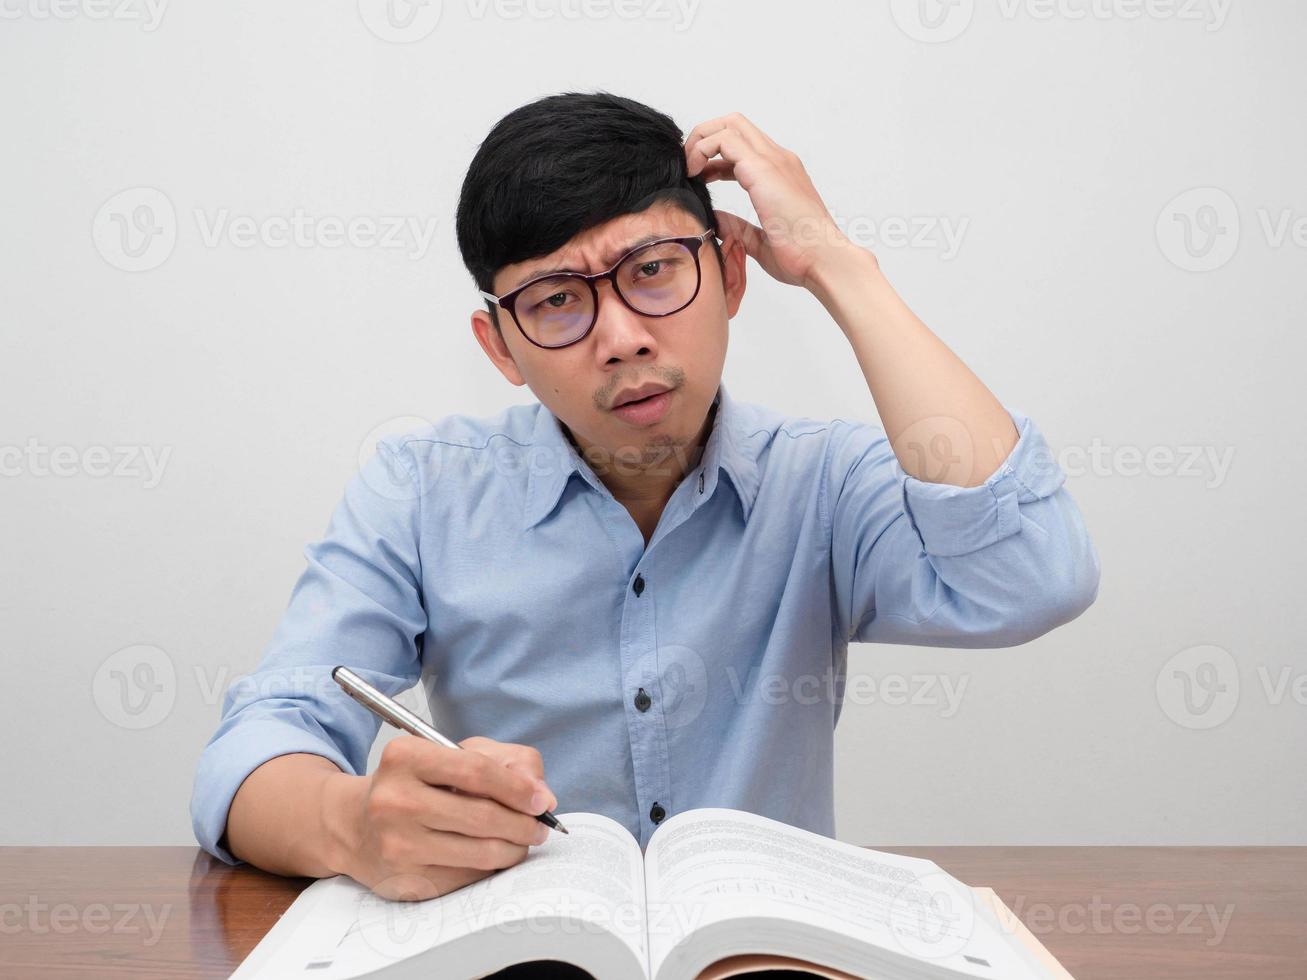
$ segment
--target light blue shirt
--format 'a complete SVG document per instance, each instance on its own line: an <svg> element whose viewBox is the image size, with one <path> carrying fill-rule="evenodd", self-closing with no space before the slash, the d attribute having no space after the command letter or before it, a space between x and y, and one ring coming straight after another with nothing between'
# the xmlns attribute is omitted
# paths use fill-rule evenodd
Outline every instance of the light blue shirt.
<svg viewBox="0 0 1307 980"><path fill-rule="evenodd" d="M1097 597L1100 561L1050 448L1029 417L1007 408L1020 434L1015 448L984 484L968 488L924 482L904 474L881 428L855 421L796 418L730 398L723 383L703 458L677 485L646 548L642 533L541 403L511 407L490 418L448 416L415 433L387 438L348 484L323 538L305 550L308 562L260 665L226 692L220 725L200 757L191 805L194 831L202 847L226 862L239 862L219 844L233 795L248 774L272 757L294 752L321 754L349 773L363 773L380 722L330 681L331 667L344 663L391 696L421 682L437 728L455 741L478 734L538 748L559 810L601 812L625 825L642 846L665 817L695 807L733 807L834 837L833 744L844 695L848 643L854 641L975 648L1020 645L1078 616Z"/></svg>

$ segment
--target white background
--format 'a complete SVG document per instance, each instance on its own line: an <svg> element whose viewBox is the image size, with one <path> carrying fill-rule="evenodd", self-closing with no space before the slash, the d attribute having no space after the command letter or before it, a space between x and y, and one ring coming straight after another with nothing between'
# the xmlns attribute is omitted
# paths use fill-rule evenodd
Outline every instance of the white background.
<svg viewBox="0 0 1307 980"><path fill-rule="evenodd" d="M869 241L898 292L1007 404L1032 415L1058 455L1103 561L1100 598L1080 619L1019 649L970 651L855 645L849 669L880 695L933 683L926 704L847 703L837 733L837 828L841 839L867 844L1307 844L1307 795L1302 765L1307 719L1301 374L1307 233L1304 7L1286 3L1001 2L907 3L776 5L737 0L452 2L417 9L408 28L389 26L381 3L244 2L49 6L49 0L4 0L0 22L0 647L0 843L192 843L187 806L197 755L217 723L222 690L259 661L305 559L377 427L402 418L491 413L534 397L505 383L476 345L467 320L478 299L456 250L452 218L463 173L479 141L506 111L548 93L605 89L668 111L682 128L738 110L800 156L838 222ZM749 289L732 331L725 376L734 396L810 417L878 418L850 346L811 295L773 282L751 261ZM431 229L429 242L334 244L332 223L399 220ZM136 447L132 473L101 475L97 447ZM306 243L280 246L276 221L301 214L313 229ZM742 190L713 184L716 205L752 217ZM942 694L943 681L965 692L953 711ZM140 686L124 702L113 672Z"/></svg>

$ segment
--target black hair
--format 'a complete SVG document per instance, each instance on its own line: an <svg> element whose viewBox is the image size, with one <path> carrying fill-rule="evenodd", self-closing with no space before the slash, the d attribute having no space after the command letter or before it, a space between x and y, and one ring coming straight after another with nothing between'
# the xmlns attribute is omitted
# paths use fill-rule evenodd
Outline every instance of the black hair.
<svg viewBox="0 0 1307 980"><path fill-rule="evenodd" d="M494 293L493 278L502 267L555 251L579 233L624 214L638 213L661 201L672 201L716 231L710 194L701 174L688 178L680 128L669 116L638 102L602 91L593 93L568 92L544 97L513 110L497 122L476 152L464 179L456 214L456 234L463 261L480 290ZM500 327L496 305L486 301L496 328Z"/></svg>

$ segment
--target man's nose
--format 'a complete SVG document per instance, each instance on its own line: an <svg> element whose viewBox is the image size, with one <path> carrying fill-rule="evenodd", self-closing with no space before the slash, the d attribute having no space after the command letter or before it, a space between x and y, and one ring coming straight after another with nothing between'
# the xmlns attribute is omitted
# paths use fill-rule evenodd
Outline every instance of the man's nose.
<svg viewBox="0 0 1307 980"><path fill-rule="evenodd" d="M642 352L656 353L657 341L650 328L656 319L639 314L626 305L608 280L597 284L598 304L595 331L597 338L597 355L602 363L608 363L615 359L622 360L637 356Z"/></svg>

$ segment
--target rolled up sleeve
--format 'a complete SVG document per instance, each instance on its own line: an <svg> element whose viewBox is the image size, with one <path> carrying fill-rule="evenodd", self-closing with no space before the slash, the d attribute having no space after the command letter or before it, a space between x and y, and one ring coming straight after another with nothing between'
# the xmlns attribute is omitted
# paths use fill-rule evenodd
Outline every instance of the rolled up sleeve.
<svg viewBox="0 0 1307 980"><path fill-rule="evenodd" d="M220 723L198 761L190 808L196 841L209 853L229 864L243 863L222 846L231 801L244 779L264 762L287 753L311 753L326 757L347 773L362 774L380 723L373 714L350 699L331 678L331 668L342 663L391 696L415 684L420 672L421 640L427 621L422 596L419 556L419 493L414 462L398 441L382 440L377 451L348 484L322 539L306 547L307 566L293 588L290 601L256 670L232 684L224 696Z"/></svg>
<svg viewBox="0 0 1307 980"><path fill-rule="evenodd" d="M921 481L904 473L882 428L840 421L830 441L827 474L831 544L831 567L836 624L846 640L956 647L1006 647L1025 643L1077 617L1096 599L1101 565L1079 509L1064 486L1065 475L1036 425L1025 414L1005 406L1017 429L1019 440L999 467L980 485L967 488Z"/></svg>

